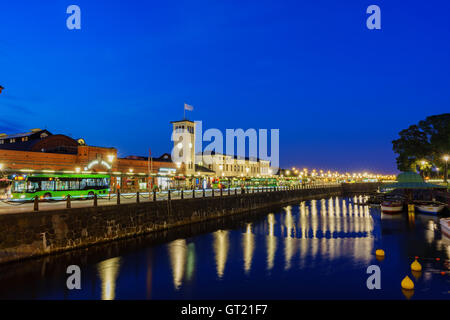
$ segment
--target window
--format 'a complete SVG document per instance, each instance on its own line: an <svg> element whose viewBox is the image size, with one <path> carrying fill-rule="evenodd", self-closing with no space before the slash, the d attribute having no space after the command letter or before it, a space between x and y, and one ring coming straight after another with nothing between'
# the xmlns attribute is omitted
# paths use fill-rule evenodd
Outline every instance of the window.
<svg viewBox="0 0 450 320"><path fill-rule="evenodd" d="M53 191L55 188L55 182L53 181L42 181L41 184L41 190L44 191Z"/></svg>
<svg viewBox="0 0 450 320"><path fill-rule="evenodd" d="M10 138L10 143L15 143L15 139L13 137L11 140Z"/></svg>
<svg viewBox="0 0 450 320"><path fill-rule="evenodd" d="M25 191L26 185L25 181L14 181L13 186L13 192L16 192L21 193Z"/></svg>
<svg viewBox="0 0 450 320"><path fill-rule="evenodd" d="M79 190L80 184L79 180L70 180L69 182L69 186L70 190Z"/></svg>
<svg viewBox="0 0 450 320"><path fill-rule="evenodd" d="M22 142L24 142L28 141L28 137L22 137Z"/></svg>
<svg viewBox="0 0 450 320"><path fill-rule="evenodd" d="M39 191L40 191L40 186L39 182L35 181L28 181L27 184L27 192L32 193Z"/></svg>
<svg viewBox="0 0 450 320"><path fill-rule="evenodd" d="M4 144L4 140L0 140L0 144Z"/></svg>
<svg viewBox="0 0 450 320"><path fill-rule="evenodd" d="M69 182L66 180L57 180L56 183L56 190L59 191L64 191L69 189Z"/></svg>

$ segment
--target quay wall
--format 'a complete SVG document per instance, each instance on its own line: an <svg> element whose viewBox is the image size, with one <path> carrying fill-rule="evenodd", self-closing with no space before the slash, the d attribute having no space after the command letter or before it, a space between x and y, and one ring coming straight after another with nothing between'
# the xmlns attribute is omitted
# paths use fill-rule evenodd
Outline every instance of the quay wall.
<svg viewBox="0 0 450 320"><path fill-rule="evenodd" d="M341 195L350 192L370 192L376 190L377 184L354 184L344 187L340 185L310 189L302 189L229 195L225 192L223 196L189 199L183 199L92 207L77 208L57 210L0 215L0 263L10 262L93 245L115 240L127 238L198 222L255 211L279 208L283 205L309 199Z"/></svg>

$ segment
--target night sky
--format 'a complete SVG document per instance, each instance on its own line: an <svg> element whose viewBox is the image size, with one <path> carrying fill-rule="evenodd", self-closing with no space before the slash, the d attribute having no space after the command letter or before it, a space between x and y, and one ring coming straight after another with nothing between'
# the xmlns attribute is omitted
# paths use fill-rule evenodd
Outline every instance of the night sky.
<svg viewBox="0 0 450 320"><path fill-rule="evenodd" d="M182 119L184 102L194 105L194 111L187 114L191 120L203 120L203 128L280 129L280 165L350 171L365 170L384 173L396 173L395 157L391 142L401 130L429 116L450 111L450 1L371 1L299 0L287 1L203 0L180 1L96 0L46 1L3 1L0 10L0 82L5 88L0 97L0 133L18 133L37 127L83 139L90 145L117 147L120 156L147 155L150 147L155 157L171 150L171 121ZM81 30L68 30L66 9L71 3L81 7ZM381 30L368 30L366 9L371 3L381 7Z"/></svg>

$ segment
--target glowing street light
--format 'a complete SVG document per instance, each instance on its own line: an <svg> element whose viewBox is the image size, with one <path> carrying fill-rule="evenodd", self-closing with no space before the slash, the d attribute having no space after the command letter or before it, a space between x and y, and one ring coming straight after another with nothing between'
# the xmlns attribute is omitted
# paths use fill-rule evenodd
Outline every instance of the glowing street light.
<svg viewBox="0 0 450 320"><path fill-rule="evenodd" d="M109 162L112 163L114 160L114 155L108 155L107 157Z"/></svg>

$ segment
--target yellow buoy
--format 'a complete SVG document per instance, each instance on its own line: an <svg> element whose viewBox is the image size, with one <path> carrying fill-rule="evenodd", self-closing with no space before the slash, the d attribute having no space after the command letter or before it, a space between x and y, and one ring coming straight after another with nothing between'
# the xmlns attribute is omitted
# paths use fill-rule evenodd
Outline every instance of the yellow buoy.
<svg viewBox="0 0 450 320"><path fill-rule="evenodd" d="M414 294L414 290L408 290L402 289L402 292L406 299L409 299L407 300L411 299Z"/></svg>
<svg viewBox="0 0 450 320"><path fill-rule="evenodd" d="M411 265L411 270L414 271L420 271L422 270L422 266L421 265L417 260L417 258Z"/></svg>
<svg viewBox="0 0 450 320"><path fill-rule="evenodd" d="M401 287L406 290L413 290L414 288L414 284L412 280L407 276L401 281Z"/></svg>
<svg viewBox="0 0 450 320"><path fill-rule="evenodd" d="M383 257L385 256L385 254L384 250L380 249L377 249L375 253L377 257L378 256Z"/></svg>

